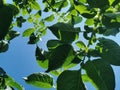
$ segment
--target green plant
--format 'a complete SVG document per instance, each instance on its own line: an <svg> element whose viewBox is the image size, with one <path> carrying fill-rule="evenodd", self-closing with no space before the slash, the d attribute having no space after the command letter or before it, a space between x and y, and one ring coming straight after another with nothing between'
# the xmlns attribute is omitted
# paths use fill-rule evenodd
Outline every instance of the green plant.
<svg viewBox="0 0 120 90"><path fill-rule="evenodd" d="M23 79L28 83L38 87L47 88L51 88L55 87L58 90L87 90L84 83L88 82L92 83L94 87L98 90L115 90L115 78L113 70L111 65L120 66L120 46L114 41L106 37L110 35L115 36L119 32L120 24L120 20L119 11L120 5L119 0L42 0L41 4L36 0L13 0L13 4L8 4L4 3L0 5L0 21L5 21L0 23L0 52L4 52L8 50L9 42L14 38L20 34L16 31L11 30L16 26L21 28L24 22L30 23L34 26L31 28L29 28L22 33L23 37L29 37L28 45L29 44L37 45L36 46L35 54L36 60L39 66L46 69L46 71L42 73L34 73ZM47 41L46 45L48 49L46 52L44 49L39 47L38 43L42 37L46 35L47 30L50 30L55 37L56 35L56 39L52 39ZM6 83L8 81L13 79L4 79L6 77L2 77L1 83L6 82L1 85L1 89L6 87L2 87L6 85L13 87L18 85L18 89L22 90L22 87L17 84L13 85ZM52 75L58 76L56 86L54 84ZM78 70L71 70L70 68L77 66L78 64L79 66ZM49 13L49 16L43 17L43 13ZM6 12L11 15L5 17L5 11ZM46 22L52 24L52 25L45 24ZM45 8L40 8L42 4ZM6 18L10 22L8 23L6 22ZM83 27L79 25L82 23ZM1 72L3 73L3 69ZM77 46L77 48L74 47Z"/></svg>

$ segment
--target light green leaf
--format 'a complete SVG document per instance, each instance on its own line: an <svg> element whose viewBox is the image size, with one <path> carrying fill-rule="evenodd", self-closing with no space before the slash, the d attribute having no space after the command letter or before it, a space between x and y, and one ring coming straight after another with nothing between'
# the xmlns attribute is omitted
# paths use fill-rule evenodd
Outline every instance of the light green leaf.
<svg viewBox="0 0 120 90"><path fill-rule="evenodd" d="M77 46L81 49L86 49L86 45L81 41L77 41L76 43L76 47Z"/></svg>
<svg viewBox="0 0 120 90"><path fill-rule="evenodd" d="M22 35L24 37L28 37L36 30L34 28L30 28L26 30L25 30Z"/></svg>
<svg viewBox="0 0 120 90"><path fill-rule="evenodd" d="M49 16L44 19L45 21L50 22L54 20L55 18L53 14Z"/></svg>
<svg viewBox="0 0 120 90"><path fill-rule="evenodd" d="M61 45L55 48L52 52L49 59L49 64L48 68L46 72L47 72L58 69L59 68L62 66L64 66L64 67L70 64L71 62L74 58L75 57L73 47L70 45L66 44L64 45L65 44Z"/></svg>
<svg viewBox="0 0 120 90"><path fill-rule="evenodd" d="M31 2L31 7L36 10L40 10L40 4L39 6L38 2L34 1Z"/></svg>
<svg viewBox="0 0 120 90"><path fill-rule="evenodd" d="M94 19L93 18L91 19L87 19L85 22L85 24L90 25L88 26L93 26L94 24Z"/></svg>
<svg viewBox="0 0 120 90"><path fill-rule="evenodd" d="M67 71L63 71L59 76L57 80L57 90L86 90L86 89L82 81L81 74L82 73L78 70L79 71L75 70L72 71L71 69L71 71L69 70L65 70Z"/></svg>
<svg viewBox="0 0 120 90"><path fill-rule="evenodd" d="M88 77L93 81L93 86L95 84L97 90L114 90L115 88L115 78L113 70L111 66L107 63L100 59L96 59L98 60L88 61L86 62L83 68L84 68Z"/></svg>
<svg viewBox="0 0 120 90"><path fill-rule="evenodd" d="M45 73L34 73L26 77L24 77L24 79L26 82L27 83L37 87L46 88L52 88L53 86L53 78L49 75Z"/></svg>
<svg viewBox="0 0 120 90"><path fill-rule="evenodd" d="M17 88L19 90L24 90L24 88L20 85L13 79L9 76L6 78L5 79L6 83L8 86Z"/></svg>
<svg viewBox="0 0 120 90"><path fill-rule="evenodd" d="M109 63L114 65L118 65L119 67L120 63L120 58L119 60L120 54L120 46L114 41L110 39L100 38L99 41L100 43L99 44L102 49L102 52L100 54L101 58Z"/></svg>

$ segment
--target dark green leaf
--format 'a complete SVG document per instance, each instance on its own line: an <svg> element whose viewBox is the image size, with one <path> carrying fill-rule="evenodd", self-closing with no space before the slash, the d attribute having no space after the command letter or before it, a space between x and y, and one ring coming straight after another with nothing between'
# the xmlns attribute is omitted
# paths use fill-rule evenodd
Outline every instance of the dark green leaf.
<svg viewBox="0 0 120 90"><path fill-rule="evenodd" d="M27 37L31 35L35 30L34 28L30 28L26 30L25 30L22 35L23 37Z"/></svg>
<svg viewBox="0 0 120 90"><path fill-rule="evenodd" d="M92 7L97 8L106 8L104 7L109 6L109 1L107 0L87 0L88 4Z"/></svg>
<svg viewBox="0 0 120 90"><path fill-rule="evenodd" d="M3 40L1 41L0 42L0 53L5 52L7 51L9 46L8 47L8 42Z"/></svg>
<svg viewBox="0 0 120 90"><path fill-rule="evenodd" d="M58 40L52 39L54 40L50 40L47 42L47 46L49 50L55 49L56 47L62 44L59 40Z"/></svg>
<svg viewBox="0 0 120 90"><path fill-rule="evenodd" d="M49 59L49 64L48 68L46 72L50 72L49 71L57 69L61 67L61 66L65 66L64 67L70 64L71 62L74 58L75 57L73 47L70 45L64 44L66 45L62 44L64 45L61 45L55 48L52 52Z"/></svg>
<svg viewBox="0 0 120 90"><path fill-rule="evenodd" d="M115 35L119 33L119 29L117 28L112 28L114 29L110 28L112 29L107 29L104 33L105 36L108 36L110 35L117 36Z"/></svg>
<svg viewBox="0 0 120 90"><path fill-rule="evenodd" d="M29 76L24 78L24 79L27 83L37 87L46 88L52 88L53 86L53 78L49 75L45 73L34 73L30 75Z"/></svg>
<svg viewBox="0 0 120 90"><path fill-rule="evenodd" d="M7 5L5 5L1 7L0 10L0 40L3 39L4 39L4 38L8 32L9 31L9 27L10 27L12 21L13 15L12 9Z"/></svg>
<svg viewBox="0 0 120 90"><path fill-rule="evenodd" d="M64 42L70 43L74 41L76 38L79 31L74 29L74 27L72 25L64 23L58 23L50 27L49 28L54 35L59 39Z"/></svg>
<svg viewBox="0 0 120 90"><path fill-rule="evenodd" d="M120 54L120 46L114 41L110 39L100 38L99 40L100 44L99 45L102 49L101 53L100 54L103 60L104 60L110 63L111 64L116 65L120 65L120 58L119 60Z"/></svg>
<svg viewBox="0 0 120 90"><path fill-rule="evenodd" d="M29 38L28 44L36 44L39 40L40 36L38 35L34 35L36 34L32 33Z"/></svg>
<svg viewBox="0 0 120 90"><path fill-rule="evenodd" d="M16 31L10 30L6 36L5 38L9 41L20 35L20 33Z"/></svg>
<svg viewBox="0 0 120 90"><path fill-rule="evenodd" d="M115 78L113 70L111 66L107 63L100 59L100 61L98 58L97 60L89 61L85 63L84 68L88 77L95 83L92 83L96 85L96 89L99 90L114 90L115 88Z"/></svg>
<svg viewBox="0 0 120 90"><path fill-rule="evenodd" d="M57 90L86 90L84 84L83 84L81 76L81 72L78 70L79 71L75 70L77 71L73 70L75 71L65 70L67 71L62 72L58 78L57 81Z"/></svg>

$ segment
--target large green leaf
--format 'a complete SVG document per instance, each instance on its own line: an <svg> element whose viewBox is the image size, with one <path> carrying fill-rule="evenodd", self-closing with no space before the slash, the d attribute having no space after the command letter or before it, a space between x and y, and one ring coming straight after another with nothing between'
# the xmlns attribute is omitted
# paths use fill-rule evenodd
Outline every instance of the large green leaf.
<svg viewBox="0 0 120 90"><path fill-rule="evenodd" d="M8 32L9 30L9 28L11 24L13 16L13 12L11 8L10 9L9 5L3 5L0 9L0 40L3 39L4 39L4 38Z"/></svg>
<svg viewBox="0 0 120 90"><path fill-rule="evenodd" d="M74 41L76 38L79 31L80 30L75 30L73 26L71 24L63 23L59 23L55 24L53 26L49 27L49 28L54 35L59 39L64 42L65 42L69 43L70 41L70 43Z"/></svg>
<svg viewBox="0 0 120 90"><path fill-rule="evenodd" d="M53 86L53 78L49 75L45 73L34 73L26 77L24 77L24 79L27 83L37 87L46 88L52 88Z"/></svg>
<svg viewBox="0 0 120 90"><path fill-rule="evenodd" d="M64 67L70 64L71 62L74 58L75 57L73 47L70 45L66 44L64 45L65 44L61 45L55 48L52 52L49 59L49 63L48 68L46 72L50 72L49 71L57 69L61 67L61 66L65 66Z"/></svg>
<svg viewBox="0 0 120 90"><path fill-rule="evenodd" d="M73 70L69 71L71 70L67 70L63 72L62 72L58 78L57 81L57 90L86 90L84 85L82 81L81 74L82 73L78 70L75 70L71 71Z"/></svg>
<svg viewBox="0 0 120 90"><path fill-rule="evenodd" d="M100 59L96 59L98 60L88 61L86 62L83 68L85 69L87 75L94 83L97 87L95 88L98 90L114 90L115 88L115 78L113 70L111 66L107 63Z"/></svg>
<svg viewBox="0 0 120 90"><path fill-rule="evenodd" d="M107 0L87 0L88 4L92 7L99 8L106 8L104 7L109 6L109 1Z"/></svg>
<svg viewBox="0 0 120 90"><path fill-rule="evenodd" d="M120 65L120 57L119 59L120 55L120 46L114 41L110 39L100 38L99 40L100 44L99 44L102 49L102 52L100 54L103 60L104 60L110 63L111 64L116 65Z"/></svg>
<svg viewBox="0 0 120 90"><path fill-rule="evenodd" d="M36 10L40 10L40 6L38 2L34 1L31 2L31 7Z"/></svg>

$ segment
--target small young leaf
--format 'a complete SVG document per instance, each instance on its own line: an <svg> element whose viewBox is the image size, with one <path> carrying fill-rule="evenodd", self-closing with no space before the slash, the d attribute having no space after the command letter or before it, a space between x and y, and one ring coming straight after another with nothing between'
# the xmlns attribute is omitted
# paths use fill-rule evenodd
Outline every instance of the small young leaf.
<svg viewBox="0 0 120 90"><path fill-rule="evenodd" d="M77 71L73 70L74 71L70 70L72 71L68 70L65 70L67 71L63 71L59 76L57 80L57 90L86 90L85 86L84 85L82 80L80 71L78 70L79 71L75 70Z"/></svg>
<svg viewBox="0 0 120 90"><path fill-rule="evenodd" d="M50 22L54 20L55 18L53 14L49 16L44 19L45 21Z"/></svg>
<svg viewBox="0 0 120 90"><path fill-rule="evenodd" d="M34 28L30 28L26 30L25 30L22 35L24 37L28 37L36 30Z"/></svg>
<svg viewBox="0 0 120 90"><path fill-rule="evenodd" d="M86 49L86 45L81 41L78 41L77 43L76 41L76 45L81 49Z"/></svg>
<svg viewBox="0 0 120 90"><path fill-rule="evenodd" d="M115 88L115 78L113 70L111 66L109 66L111 65L107 63L100 59L96 59L98 60L88 61L86 62L83 68L85 69L87 75L94 83L97 87L95 87L99 90L114 90Z"/></svg>
<svg viewBox="0 0 120 90"><path fill-rule="evenodd" d="M47 72L60 68L61 66L65 66L69 65L74 58L75 57L73 47L70 45L64 44L66 45L62 44L64 45L61 45L55 48L52 52L49 59L49 64L48 68L46 72Z"/></svg>
<svg viewBox="0 0 120 90"><path fill-rule="evenodd" d="M52 88L53 86L53 78L49 75L45 73L34 73L30 75L29 76L24 78L24 79L26 82L27 83L37 87L46 88Z"/></svg>

